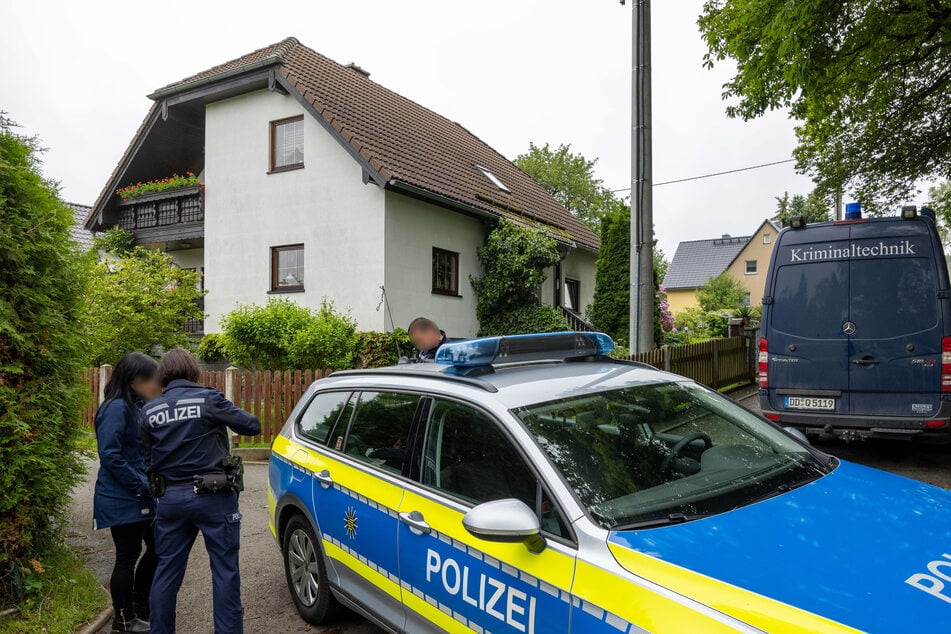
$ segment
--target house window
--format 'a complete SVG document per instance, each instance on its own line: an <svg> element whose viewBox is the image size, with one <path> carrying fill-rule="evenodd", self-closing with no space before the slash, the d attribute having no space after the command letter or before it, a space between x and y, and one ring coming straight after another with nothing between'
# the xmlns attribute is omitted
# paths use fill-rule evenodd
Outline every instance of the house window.
<svg viewBox="0 0 951 634"><path fill-rule="evenodd" d="M751 292L750 294L749 292L745 294L745 305L750 307L751 303Z"/></svg>
<svg viewBox="0 0 951 634"><path fill-rule="evenodd" d="M303 120L303 116L296 117L270 122L270 171L275 172L303 167L304 155Z"/></svg>
<svg viewBox="0 0 951 634"><path fill-rule="evenodd" d="M746 274L757 274L757 260L747 260L745 263L745 270Z"/></svg>
<svg viewBox="0 0 951 634"><path fill-rule="evenodd" d="M763 234L763 244L770 244L771 242L771 234L767 233L768 234Z"/></svg>
<svg viewBox="0 0 951 634"><path fill-rule="evenodd" d="M288 246L271 247L271 292L299 292L304 290L304 245L292 245Z"/></svg>
<svg viewBox="0 0 951 634"><path fill-rule="evenodd" d="M432 254L432 293L458 296L459 258L458 253L433 247Z"/></svg>
<svg viewBox="0 0 951 634"><path fill-rule="evenodd" d="M564 281L564 295L563 299L564 307L575 312L579 312L580 308L580 282L577 280L566 278Z"/></svg>

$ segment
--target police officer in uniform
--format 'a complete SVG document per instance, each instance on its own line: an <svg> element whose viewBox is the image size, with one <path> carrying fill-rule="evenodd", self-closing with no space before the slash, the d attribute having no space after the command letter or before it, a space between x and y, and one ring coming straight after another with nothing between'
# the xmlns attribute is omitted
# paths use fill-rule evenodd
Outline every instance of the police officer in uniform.
<svg viewBox="0 0 951 634"><path fill-rule="evenodd" d="M199 385L200 369L190 352L177 348L165 354L159 365L159 377L165 389L163 395L146 405L141 422L143 451L149 466L153 490L156 496L155 543L159 560L151 592L151 631L156 634L174 634L177 596L184 576L189 554L198 532L202 533L211 566L213 585L214 627L215 634L240 634L243 630L243 608L240 595L239 555L241 514L238 505L238 492L243 486L240 467L230 456L227 428L243 435L258 435L261 430L260 420L229 402L219 391Z"/></svg>
<svg viewBox="0 0 951 634"><path fill-rule="evenodd" d="M440 329L434 321L424 317L416 317L409 325L407 330L413 345L417 348L418 352L413 362L418 363L424 363L433 362L440 347L448 341L446 333Z"/></svg>

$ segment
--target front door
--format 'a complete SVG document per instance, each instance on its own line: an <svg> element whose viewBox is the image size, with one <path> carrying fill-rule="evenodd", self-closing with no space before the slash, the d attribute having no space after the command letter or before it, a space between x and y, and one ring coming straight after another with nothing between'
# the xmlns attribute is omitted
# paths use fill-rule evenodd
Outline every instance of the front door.
<svg viewBox="0 0 951 634"><path fill-rule="evenodd" d="M354 396L357 402L347 425L346 420L338 423L328 443L330 451L317 457L312 465L315 480L313 497L316 517L321 532L322 544L339 587L344 593L397 630L404 630L404 620L397 554L397 515L404 493L402 476L406 463L406 447L415 419L423 401L418 395L387 392L363 392Z"/></svg>
<svg viewBox="0 0 951 634"><path fill-rule="evenodd" d="M570 627L570 593L576 555L564 518L514 445L493 418L467 405L438 399L432 403L418 486L408 485L400 508L399 539L400 568L408 632L491 632L499 634L566 634ZM537 512L549 545L540 553L533 553L522 543L502 543L479 540L467 532L461 521L470 508L483 502L510 498L520 499Z"/></svg>

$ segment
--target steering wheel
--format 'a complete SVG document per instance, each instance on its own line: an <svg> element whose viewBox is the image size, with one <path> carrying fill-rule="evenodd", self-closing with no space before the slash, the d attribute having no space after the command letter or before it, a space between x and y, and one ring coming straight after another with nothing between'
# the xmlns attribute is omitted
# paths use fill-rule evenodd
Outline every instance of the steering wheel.
<svg viewBox="0 0 951 634"><path fill-rule="evenodd" d="M704 451L713 446L712 440L709 435L703 432L696 432L682 438L672 446L670 452L663 460L660 467L660 473L662 477L666 476L672 465L675 458L679 456L680 452L686 447L697 440L704 440Z"/></svg>

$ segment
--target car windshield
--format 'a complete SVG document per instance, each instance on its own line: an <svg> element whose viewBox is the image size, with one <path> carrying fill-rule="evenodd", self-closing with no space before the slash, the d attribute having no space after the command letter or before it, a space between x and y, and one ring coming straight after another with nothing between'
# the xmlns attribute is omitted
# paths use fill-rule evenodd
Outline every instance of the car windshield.
<svg viewBox="0 0 951 634"><path fill-rule="evenodd" d="M816 479L828 471L828 467L803 445L728 399L695 384L678 382L629 387L565 398L518 408L513 413L525 424L594 519L607 529L633 529L684 521L731 510L783 492Z"/></svg>

